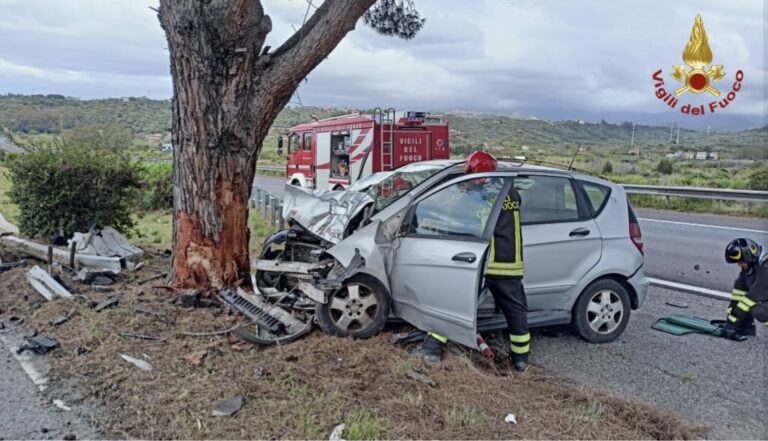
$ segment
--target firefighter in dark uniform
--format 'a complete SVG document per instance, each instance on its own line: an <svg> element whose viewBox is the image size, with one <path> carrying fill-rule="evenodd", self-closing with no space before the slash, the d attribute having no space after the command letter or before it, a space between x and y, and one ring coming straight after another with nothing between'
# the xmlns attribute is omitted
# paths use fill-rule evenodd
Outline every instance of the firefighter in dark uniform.
<svg viewBox="0 0 768 441"><path fill-rule="evenodd" d="M742 340L749 336L756 336L755 319L768 324L768 254L762 252L762 247L752 240L747 238L738 238L728 244L725 251L726 262L739 264L741 271L734 283L731 301L727 310L727 319L721 322L724 336L735 340Z"/></svg>
<svg viewBox="0 0 768 441"><path fill-rule="evenodd" d="M485 275L485 282L493 296L496 306L503 312L507 323L510 342L510 360L516 370L523 371L527 368L531 339L527 324L527 304L522 282L524 269L522 250L522 238L520 220L520 195L513 185L504 197L504 201L491 239L489 260ZM487 152L475 151L467 159L464 170L465 174L495 171L497 166L497 160ZM435 362L440 360L447 338L434 333L430 333L417 353L423 356L427 362ZM481 220L485 224L486 218Z"/></svg>

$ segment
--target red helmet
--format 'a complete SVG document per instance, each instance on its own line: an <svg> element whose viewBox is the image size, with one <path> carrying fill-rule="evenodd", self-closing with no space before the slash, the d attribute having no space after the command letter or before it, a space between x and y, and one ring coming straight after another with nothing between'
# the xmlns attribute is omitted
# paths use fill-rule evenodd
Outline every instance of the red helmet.
<svg viewBox="0 0 768 441"><path fill-rule="evenodd" d="M496 171L497 167L497 161L494 156L486 152L480 151L473 151L467 158L464 170L464 174L474 173L489 172Z"/></svg>

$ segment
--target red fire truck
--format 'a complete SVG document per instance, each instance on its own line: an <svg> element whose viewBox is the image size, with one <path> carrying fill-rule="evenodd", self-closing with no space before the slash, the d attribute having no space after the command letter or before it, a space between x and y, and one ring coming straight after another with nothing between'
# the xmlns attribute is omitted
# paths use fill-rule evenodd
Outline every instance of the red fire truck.
<svg viewBox="0 0 768 441"><path fill-rule="evenodd" d="M377 108L372 115L353 114L321 120L292 127L287 135L288 157L286 169L289 183L303 187L321 189L343 189L361 178L376 172L392 170L407 164L425 160L449 158L448 124L444 116L433 116L424 112L397 112L392 108L385 110ZM278 142L278 154L282 155L282 148L285 143L281 137Z"/></svg>

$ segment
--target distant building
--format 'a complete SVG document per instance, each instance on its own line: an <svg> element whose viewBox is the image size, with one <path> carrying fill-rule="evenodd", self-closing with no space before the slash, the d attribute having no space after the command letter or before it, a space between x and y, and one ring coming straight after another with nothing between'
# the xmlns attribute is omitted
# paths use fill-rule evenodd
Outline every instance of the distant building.
<svg viewBox="0 0 768 441"><path fill-rule="evenodd" d="M713 160L719 160L719 153L717 152L712 152L708 154L708 159Z"/></svg>
<svg viewBox="0 0 768 441"><path fill-rule="evenodd" d="M174 149L173 148L172 144L168 143L170 144L164 144L162 147L162 151L165 152L173 152Z"/></svg>
<svg viewBox="0 0 768 441"><path fill-rule="evenodd" d="M694 159L695 157L695 152L690 151L686 151L688 152L685 152L683 157L686 159Z"/></svg>
<svg viewBox="0 0 768 441"><path fill-rule="evenodd" d="M152 133L145 135L146 142L155 143L162 143L165 137L165 133Z"/></svg>
<svg viewBox="0 0 768 441"><path fill-rule="evenodd" d="M669 153L665 155L665 157L671 159L675 159L679 157L674 153Z"/></svg>
<svg viewBox="0 0 768 441"><path fill-rule="evenodd" d="M699 151L700 152L696 152L695 157L696 160L704 160L708 159L708 155L707 152Z"/></svg>
<svg viewBox="0 0 768 441"><path fill-rule="evenodd" d="M530 147L526 145L524 145L520 148L524 151L526 151L530 150Z"/></svg>
<svg viewBox="0 0 768 441"><path fill-rule="evenodd" d="M578 152L581 153L587 152L588 151L588 147L582 146L578 148Z"/></svg>

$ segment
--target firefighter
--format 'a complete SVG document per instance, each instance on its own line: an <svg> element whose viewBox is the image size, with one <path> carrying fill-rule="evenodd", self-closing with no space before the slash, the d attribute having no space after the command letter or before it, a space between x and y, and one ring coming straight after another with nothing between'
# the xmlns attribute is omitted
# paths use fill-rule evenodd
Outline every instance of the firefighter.
<svg viewBox="0 0 768 441"><path fill-rule="evenodd" d="M734 283L731 301L727 310L727 320L723 321L721 325L725 337L736 340L742 340L749 336L756 336L754 320L768 323L768 253L763 252L762 247L752 240L747 238L739 238L731 241L727 246L725 252L725 262L737 264L742 269Z"/></svg>
<svg viewBox="0 0 768 441"><path fill-rule="evenodd" d="M520 223L520 195L513 185L505 196L490 245L490 253L485 276L485 283L494 297L495 303L505 316L510 342L509 350L510 360L516 371L526 371L530 348L531 339L527 324L527 303L522 281L523 273L522 238ZM447 343L447 338L435 333L429 333L423 344L416 352L430 364L441 360L444 345ZM464 174L496 171L497 161L492 155L481 151L476 151L468 156L464 169Z"/></svg>

